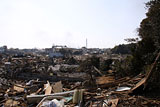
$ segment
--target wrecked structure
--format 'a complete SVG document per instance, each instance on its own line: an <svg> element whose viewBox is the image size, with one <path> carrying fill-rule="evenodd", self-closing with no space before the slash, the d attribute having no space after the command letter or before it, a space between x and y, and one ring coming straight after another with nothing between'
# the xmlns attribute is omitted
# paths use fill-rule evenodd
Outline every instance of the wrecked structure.
<svg viewBox="0 0 160 107"><path fill-rule="evenodd" d="M121 78L114 74L117 72L113 70L114 61L121 60L126 56L117 55L97 54L93 56L93 54L81 55L72 55L64 58L58 57L53 58L54 63L51 61L49 56L37 54L27 54L23 56L16 56L8 54L1 54L0 63L0 106L9 107L72 107L111 107L134 106L153 106L158 107L160 104L160 100L158 96L159 92L154 90L156 96L146 94L151 91L147 90L153 87L148 87L148 81L150 77L152 77L153 68L156 63L156 60L150 71L147 75L143 74L140 74L134 77L125 77Z"/></svg>
<svg viewBox="0 0 160 107"><path fill-rule="evenodd" d="M0 53L3 53L7 51L7 46L4 46L0 47Z"/></svg>

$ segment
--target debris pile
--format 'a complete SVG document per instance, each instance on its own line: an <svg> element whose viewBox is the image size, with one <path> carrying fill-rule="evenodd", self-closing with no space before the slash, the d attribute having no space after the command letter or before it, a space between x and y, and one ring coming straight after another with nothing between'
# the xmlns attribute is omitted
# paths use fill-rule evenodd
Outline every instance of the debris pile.
<svg viewBox="0 0 160 107"><path fill-rule="evenodd" d="M118 78L114 76L114 71L111 70L105 71L110 73L105 73L98 68L96 61L101 61L98 59L93 59L90 61L87 57L83 64L84 59L75 59L79 56L73 56L68 60L60 58L53 59L43 55L33 55L21 57L16 57L8 55L2 55L0 66L0 106L9 107L70 107L111 107L134 106L153 106L158 107L160 104L160 96L157 95L158 91L155 93L157 96L151 95L146 94L151 92L148 89L148 80L152 75L153 69L147 74L149 75L140 74L135 77L128 77ZM112 68L107 66L109 65L106 66L110 69ZM154 66L156 62L152 65Z"/></svg>

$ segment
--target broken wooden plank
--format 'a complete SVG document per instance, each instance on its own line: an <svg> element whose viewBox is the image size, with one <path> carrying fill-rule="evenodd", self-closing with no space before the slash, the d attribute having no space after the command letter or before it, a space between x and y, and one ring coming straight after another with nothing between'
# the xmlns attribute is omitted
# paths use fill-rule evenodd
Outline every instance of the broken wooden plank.
<svg viewBox="0 0 160 107"><path fill-rule="evenodd" d="M113 83L115 80L113 76L104 76L102 77L97 77L96 80L96 84L100 85L109 83Z"/></svg>
<svg viewBox="0 0 160 107"><path fill-rule="evenodd" d="M52 86L54 94L55 93L62 92L63 90L62 82L60 81L58 82L57 82Z"/></svg>
<svg viewBox="0 0 160 107"><path fill-rule="evenodd" d="M94 70L98 72L102 77L103 75L100 70L98 70L94 65L94 68L93 66Z"/></svg>
<svg viewBox="0 0 160 107"><path fill-rule="evenodd" d="M74 90L70 91L68 91L64 92L51 94L47 95L27 95L26 98L29 103L36 102L40 101L41 100L45 97L50 96L65 96L71 94L75 93L74 92Z"/></svg>
<svg viewBox="0 0 160 107"><path fill-rule="evenodd" d="M19 101L11 100L13 99L9 99L5 102L4 107L16 107L21 103Z"/></svg>
<svg viewBox="0 0 160 107"><path fill-rule="evenodd" d="M15 91L20 92L24 92L24 88L20 85L14 85L13 88Z"/></svg>
<svg viewBox="0 0 160 107"><path fill-rule="evenodd" d="M130 80L130 78L129 77L125 77L120 79L113 81L115 82L110 82L103 84L99 85L100 88L104 88L111 87L118 85L122 83Z"/></svg>
<svg viewBox="0 0 160 107"><path fill-rule="evenodd" d="M150 71L148 72L147 76L142 79L141 80L141 81L136 84L135 87L134 87L128 92L130 93L137 89L139 87L143 85L144 85L143 90L145 90L148 84L148 80L149 80L153 72L153 69L156 64L156 63L160 56L160 52L159 51L158 55L155 60L151 67Z"/></svg>
<svg viewBox="0 0 160 107"><path fill-rule="evenodd" d="M146 80L144 84L144 90L148 84L148 80L149 80L153 72L153 68L154 68L160 56L160 52L159 52L153 64L152 65L150 70L146 77Z"/></svg>
<svg viewBox="0 0 160 107"><path fill-rule="evenodd" d="M47 84L44 84L45 94L46 95L47 95L51 94L52 88L50 85L49 81L47 81Z"/></svg>
<svg viewBox="0 0 160 107"><path fill-rule="evenodd" d="M111 99L111 101L110 99L108 103L111 103L111 106L109 107L117 107L117 106L119 99Z"/></svg>
<svg viewBox="0 0 160 107"><path fill-rule="evenodd" d="M134 86L129 92L130 94L132 92L145 83L146 79L147 78L144 78Z"/></svg>

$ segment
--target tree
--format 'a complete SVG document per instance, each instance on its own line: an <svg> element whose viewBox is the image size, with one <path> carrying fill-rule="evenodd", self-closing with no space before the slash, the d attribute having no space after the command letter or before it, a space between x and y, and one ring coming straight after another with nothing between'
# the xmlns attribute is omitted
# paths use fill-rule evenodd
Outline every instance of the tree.
<svg viewBox="0 0 160 107"><path fill-rule="evenodd" d="M142 40L138 42L135 48L132 53L133 56L132 61L132 69L130 69L136 73L136 74L144 70L145 70L146 66L151 65L153 62L160 49L160 0L152 0L147 3L146 4L147 9L148 7L148 12L146 14L147 17L144 19L142 21L138 30L138 35L141 39Z"/></svg>

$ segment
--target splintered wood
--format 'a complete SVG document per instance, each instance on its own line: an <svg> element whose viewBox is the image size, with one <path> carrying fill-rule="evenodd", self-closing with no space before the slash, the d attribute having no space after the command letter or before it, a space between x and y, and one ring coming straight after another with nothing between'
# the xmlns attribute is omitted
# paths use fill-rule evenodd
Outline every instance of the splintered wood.
<svg viewBox="0 0 160 107"><path fill-rule="evenodd" d="M141 86L145 83L146 79L147 78L144 78L134 86L129 92L130 93L137 89L137 88Z"/></svg>
<svg viewBox="0 0 160 107"><path fill-rule="evenodd" d="M153 69L155 66L160 56L160 52L159 52L153 64L152 65L150 70L147 74L142 80L141 78L141 81L136 84L135 87L133 87L130 91L130 93L137 89L138 87L143 86L143 90L145 90L148 84L148 82L151 77L153 73Z"/></svg>
<svg viewBox="0 0 160 107"><path fill-rule="evenodd" d="M24 92L24 88L20 85L14 85L13 89L18 92Z"/></svg>
<svg viewBox="0 0 160 107"><path fill-rule="evenodd" d="M51 94L52 88L50 85L49 81L47 81L47 84L44 84L45 94L46 95L47 95Z"/></svg>
<svg viewBox="0 0 160 107"><path fill-rule="evenodd" d="M117 107L117 106L119 99L111 99L111 101L110 99L108 103L110 103L110 107Z"/></svg>
<svg viewBox="0 0 160 107"><path fill-rule="evenodd" d="M101 77L97 77L96 80L96 84L101 85L111 83L115 81L114 77L110 76L105 77L105 76Z"/></svg>
<svg viewBox="0 0 160 107"><path fill-rule="evenodd" d="M59 82L57 82L52 86L54 94L55 93L62 92L63 90L62 84L60 80Z"/></svg>

